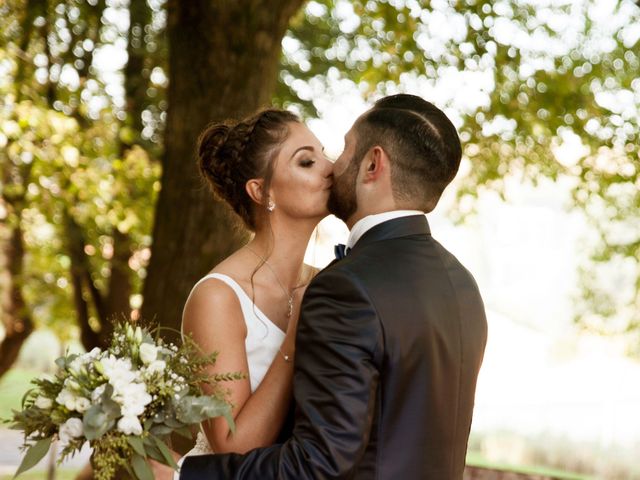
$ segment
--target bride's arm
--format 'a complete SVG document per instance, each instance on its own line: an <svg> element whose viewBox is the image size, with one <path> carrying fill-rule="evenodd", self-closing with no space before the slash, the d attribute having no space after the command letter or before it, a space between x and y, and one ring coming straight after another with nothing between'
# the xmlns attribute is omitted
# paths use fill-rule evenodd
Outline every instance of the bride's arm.
<svg viewBox="0 0 640 480"><path fill-rule="evenodd" d="M251 394L249 378L222 384L230 393L236 427L235 433L231 433L225 418L217 418L203 423L203 429L214 452L219 453L231 452L244 453L254 448L270 445L274 443L285 418L291 397L293 365L278 354L275 358L259 387ZM198 285L186 304L183 316L183 329L185 334L190 334L205 353L218 352L216 364L208 370L211 374L240 371L249 372L245 348L246 326L237 296L224 282L211 279ZM292 356L296 332L291 327L280 350Z"/></svg>

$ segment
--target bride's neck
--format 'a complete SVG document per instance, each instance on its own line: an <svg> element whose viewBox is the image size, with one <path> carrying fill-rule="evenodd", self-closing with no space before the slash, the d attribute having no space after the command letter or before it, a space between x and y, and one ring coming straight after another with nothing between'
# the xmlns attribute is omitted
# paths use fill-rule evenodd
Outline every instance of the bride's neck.
<svg viewBox="0 0 640 480"><path fill-rule="evenodd" d="M303 260L310 237L315 227L312 223L302 227L298 221L296 226L272 225L257 230L253 239L249 242L248 246L254 254L266 259L271 267L276 270L281 281L292 288L303 277Z"/></svg>

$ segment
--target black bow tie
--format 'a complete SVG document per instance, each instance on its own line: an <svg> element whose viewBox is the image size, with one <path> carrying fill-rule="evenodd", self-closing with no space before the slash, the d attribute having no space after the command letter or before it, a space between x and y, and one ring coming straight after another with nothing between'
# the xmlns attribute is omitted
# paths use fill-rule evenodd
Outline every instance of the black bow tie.
<svg viewBox="0 0 640 480"><path fill-rule="evenodd" d="M334 246L334 251L336 259L340 260L346 256L346 252L347 248L346 245L342 244L338 244Z"/></svg>

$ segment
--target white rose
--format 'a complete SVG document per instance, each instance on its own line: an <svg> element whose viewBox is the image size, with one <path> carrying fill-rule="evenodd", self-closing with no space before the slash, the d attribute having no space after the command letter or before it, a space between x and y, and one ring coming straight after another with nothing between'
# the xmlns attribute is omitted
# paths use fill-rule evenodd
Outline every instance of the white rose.
<svg viewBox="0 0 640 480"><path fill-rule="evenodd" d="M118 421L117 426L118 430L127 435L139 435L143 432L142 426L138 418L134 416L124 416Z"/></svg>
<svg viewBox="0 0 640 480"><path fill-rule="evenodd" d="M152 362L151 362L147 368L148 373L160 373L164 371L166 367L166 362L162 360L156 360Z"/></svg>
<svg viewBox="0 0 640 480"><path fill-rule="evenodd" d="M84 397L77 397L76 400L75 404L75 408L79 413L83 413L90 408L91 404L90 400Z"/></svg>
<svg viewBox="0 0 640 480"><path fill-rule="evenodd" d="M53 403L52 400L46 397L42 396L38 396L35 401L35 406L41 409L49 409L51 408Z"/></svg>
<svg viewBox="0 0 640 480"><path fill-rule="evenodd" d="M64 445L68 443L71 438L77 438L83 436L83 424L81 419L77 418L69 418L65 423L61 425L58 434L60 442Z"/></svg>
<svg viewBox="0 0 640 480"><path fill-rule="evenodd" d="M157 347L148 343L144 343L140 345L139 353L140 351L140 358L145 365L147 365L156 360L158 352Z"/></svg>

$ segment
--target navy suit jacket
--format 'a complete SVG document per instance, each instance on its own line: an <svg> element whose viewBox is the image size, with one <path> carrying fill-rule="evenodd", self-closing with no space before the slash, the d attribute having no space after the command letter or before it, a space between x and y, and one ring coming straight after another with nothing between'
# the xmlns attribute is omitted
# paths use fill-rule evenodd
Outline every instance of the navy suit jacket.
<svg viewBox="0 0 640 480"><path fill-rule="evenodd" d="M473 408L476 382L486 343L487 327L483 303L474 279L455 257L432 238L426 218L422 214L387 221L368 230L344 259L334 262L318 274L308 287L303 299L296 341L294 380L295 420L291 437L283 443L253 450L245 454L217 454L185 458L180 478L184 480L267 479L462 480Z"/></svg>

